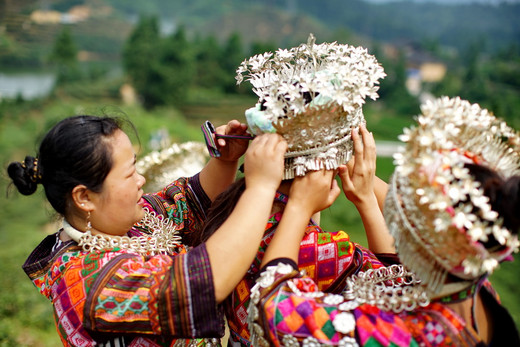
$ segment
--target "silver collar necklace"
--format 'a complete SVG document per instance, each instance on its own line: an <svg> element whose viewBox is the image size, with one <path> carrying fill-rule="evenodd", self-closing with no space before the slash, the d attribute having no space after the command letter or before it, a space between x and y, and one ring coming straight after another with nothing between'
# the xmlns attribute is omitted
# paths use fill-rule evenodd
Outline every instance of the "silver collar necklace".
<svg viewBox="0 0 520 347"><path fill-rule="evenodd" d="M87 252L102 250L106 249L119 248L134 253L145 256L151 256L159 254L174 254L179 252L182 247L180 236L173 221L157 216L155 212L151 212L145 208L145 215L141 221L135 225L149 230L150 234L137 237L121 236L111 235L100 233L92 234L91 230L81 232L70 225L67 220L63 219L63 229L66 234Z"/></svg>

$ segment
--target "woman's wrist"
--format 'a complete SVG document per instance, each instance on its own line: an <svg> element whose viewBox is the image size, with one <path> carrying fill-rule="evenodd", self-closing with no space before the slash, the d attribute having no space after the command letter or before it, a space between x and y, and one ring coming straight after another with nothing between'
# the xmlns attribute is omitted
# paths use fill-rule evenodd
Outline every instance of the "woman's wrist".
<svg viewBox="0 0 520 347"><path fill-rule="evenodd" d="M274 199L276 192L276 187L272 186L268 184L261 184L259 183L249 184L246 178L246 187L243 194L251 195L253 197L258 201L264 199L268 200L271 204Z"/></svg>
<svg viewBox="0 0 520 347"><path fill-rule="evenodd" d="M210 161L212 161L217 165L221 167L234 167L238 168L238 164L239 160L238 159L226 160L222 158L211 158Z"/></svg>
<svg viewBox="0 0 520 347"><path fill-rule="evenodd" d="M295 215L303 218L304 217L308 217L308 221L309 220L315 212L312 208L303 202L303 200L296 198L292 198L290 197L288 201L284 210L284 214L289 214L293 213Z"/></svg>
<svg viewBox="0 0 520 347"><path fill-rule="evenodd" d="M353 201L354 204L358 210L358 211L362 210L366 208L373 208L373 207L378 205L378 201L376 196L373 192L360 197L355 201Z"/></svg>

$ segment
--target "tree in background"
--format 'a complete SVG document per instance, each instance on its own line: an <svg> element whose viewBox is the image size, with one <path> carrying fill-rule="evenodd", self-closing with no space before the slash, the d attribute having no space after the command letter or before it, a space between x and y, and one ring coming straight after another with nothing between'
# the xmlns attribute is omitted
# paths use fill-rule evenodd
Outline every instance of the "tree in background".
<svg viewBox="0 0 520 347"><path fill-rule="evenodd" d="M515 128L520 128L520 120L517 115L520 104L519 94L520 90L520 46L514 44L491 55L482 56L480 44L475 43L465 50L461 56L455 58L449 63L450 69L443 80L430 86L432 93L436 96L459 96L473 103L478 103L483 107L493 111L496 116L505 120Z"/></svg>
<svg viewBox="0 0 520 347"><path fill-rule="evenodd" d="M402 51L396 60L386 58L383 54L379 53L379 50L376 46L374 55L375 55L383 67L387 75L381 82L379 93L381 101L384 102L387 108L392 109L398 114L405 116L416 114L420 103L417 98L410 94L406 87L407 72L406 69L406 58Z"/></svg>
<svg viewBox="0 0 520 347"><path fill-rule="evenodd" d="M483 103L482 107L488 107L485 102L489 93L488 87L486 82L487 78L482 71L480 64L480 59L481 43L474 43L467 48L462 57L466 67L462 79L463 83L459 92L460 97L475 103Z"/></svg>
<svg viewBox="0 0 520 347"><path fill-rule="evenodd" d="M255 41L251 43L250 56L251 54L251 56L264 53L265 52L272 52L274 53L278 48L277 44L273 42L265 42Z"/></svg>
<svg viewBox="0 0 520 347"><path fill-rule="evenodd" d="M214 35L209 36L205 38L196 37L193 44L195 51L195 60L196 64L195 71L195 84L200 87L207 89L210 89L222 91L222 87L227 79L230 77L228 73L226 73L220 63L220 58L223 54L221 51L222 49Z"/></svg>
<svg viewBox="0 0 520 347"><path fill-rule="evenodd" d="M9 65L10 62L14 60L11 56L15 55L16 47L16 43L9 36L2 32L0 32L0 65Z"/></svg>
<svg viewBox="0 0 520 347"><path fill-rule="evenodd" d="M81 78L81 74L77 57L78 53L78 50L68 27L66 27L57 35L51 53L49 56L49 62L55 66L57 70L57 79L58 83L68 82L77 80Z"/></svg>
<svg viewBox="0 0 520 347"><path fill-rule="evenodd" d="M488 61L484 68L486 75L489 79L490 89L492 93L490 107L497 116L505 119L517 129L520 129L520 117L518 117L518 111L520 108L520 44L514 43L498 53Z"/></svg>
<svg viewBox="0 0 520 347"><path fill-rule="evenodd" d="M142 17L124 46L123 55L123 64L126 73L141 99L144 107L148 109L163 105L170 105L181 106L186 102L189 92L193 87L207 89L227 93L237 93L238 89L234 78L236 69L244 58L241 38L238 33L232 33L224 44L220 46L216 38L211 35L204 39L197 37L192 41L188 40L184 27L179 27L174 33L167 37L160 37L157 17Z"/></svg>
<svg viewBox="0 0 520 347"><path fill-rule="evenodd" d="M142 16L123 48L122 58L125 71L135 89L140 96L143 104L147 108L151 108L160 103L160 101L153 90L154 86L149 86L149 81L154 79L154 75L157 75L156 69L160 63L158 57L159 28L157 18L153 16Z"/></svg>
<svg viewBox="0 0 520 347"><path fill-rule="evenodd" d="M142 17L126 43L123 52L123 63L126 73L129 77L132 84L141 98L143 106L148 109L163 105L179 105L185 102L188 92L191 87L195 73L194 58L194 53L191 45L186 38L184 28L180 28L169 37L161 37L159 33L158 20L154 15L149 17Z"/></svg>
<svg viewBox="0 0 520 347"><path fill-rule="evenodd" d="M236 70L240 63L247 57L244 55L242 41L240 34L234 31L229 37L223 48L221 57L220 64L225 73L230 76L229 80L226 80L224 84L224 91L230 93L237 93L238 89L234 78Z"/></svg>
<svg viewBox="0 0 520 347"><path fill-rule="evenodd" d="M159 48L158 54L160 58L158 70L160 76L160 80L156 82L150 80L150 84L160 82L155 88L160 89L156 92L161 93L161 88L163 97L162 104L167 105L181 105L186 102L189 90L191 89L195 75L195 71L194 52L192 44L187 40L184 28L181 27L169 37L162 39Z"/></svg>

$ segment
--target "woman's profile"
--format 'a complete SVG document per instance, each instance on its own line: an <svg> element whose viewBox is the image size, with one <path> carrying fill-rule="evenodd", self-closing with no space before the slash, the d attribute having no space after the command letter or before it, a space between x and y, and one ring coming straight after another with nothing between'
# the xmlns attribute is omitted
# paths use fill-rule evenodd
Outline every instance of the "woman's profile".
<svg viewBox="0 0 520 347"><path fill-rule="evenodd" d="M212 200L234 180L239 158L247 147L244 142L219 141L220 158L212 158L197 175L177 179L158 192L145 194L142 188L146 180L136 169L136 153L120 119L103 116L80 115L67 118L59 122L47 132L35 156L27 156L23 162L11 162L8 172L20 194L31 195L42 184L47 199L56 212L62 217L63 225L57 232L46 237L29 256L23 268L40 293L49 299L53 306L57 331L63 344L67 346L141 346L186 345L193 343L217 344L224 331L223 313L219 305L228 295L245 273L257 250L275 193L283 174L283 154L286 148L286 142L274 133L257 137L249 146L245 155L247 188L237 206L237 213L230 216L230 224L224 224L205 242L194 247L190 236L202 226L206 212ZM244 135L246 127L236 120L216 129L219 134ZM251 221L259 227L248 226Z"/></svg>

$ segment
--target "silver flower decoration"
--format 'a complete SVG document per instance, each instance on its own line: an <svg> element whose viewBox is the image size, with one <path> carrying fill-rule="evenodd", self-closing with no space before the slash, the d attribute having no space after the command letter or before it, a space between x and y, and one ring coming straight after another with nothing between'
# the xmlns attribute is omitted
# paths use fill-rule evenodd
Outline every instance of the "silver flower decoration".
<svg viewBox="0 0 520 347"><path fill-rule="evenodd" d="M503 222L492 208L480 185L465 166L469 163L481 164L495 170L504 178L520 174L520 136L516 131L477 104L472 104L459 98L442 97L425 103L421 106L421 115L416 117L417 125L406 128L399 138L407 145L394 155L395 171L385 216L388 222L390 231L395 238L401 261L418 275L432 292L438 291L446 274L453 271L457 276L467 279L472 279L486 272L490 273L506 256L518 250L518 237L503 227ZM506 248L487 250L482 243L487 242L491 237Z"/></svg>
<svg viewBox="0 0 520 347"><path fill-rule="evenodd" d="M333 322L332 322L335 329L339 332L345 334L347 334L355 330L356 324L356 322L353 314L348 312L342 312L337 314L334 318Z"/></svg>

